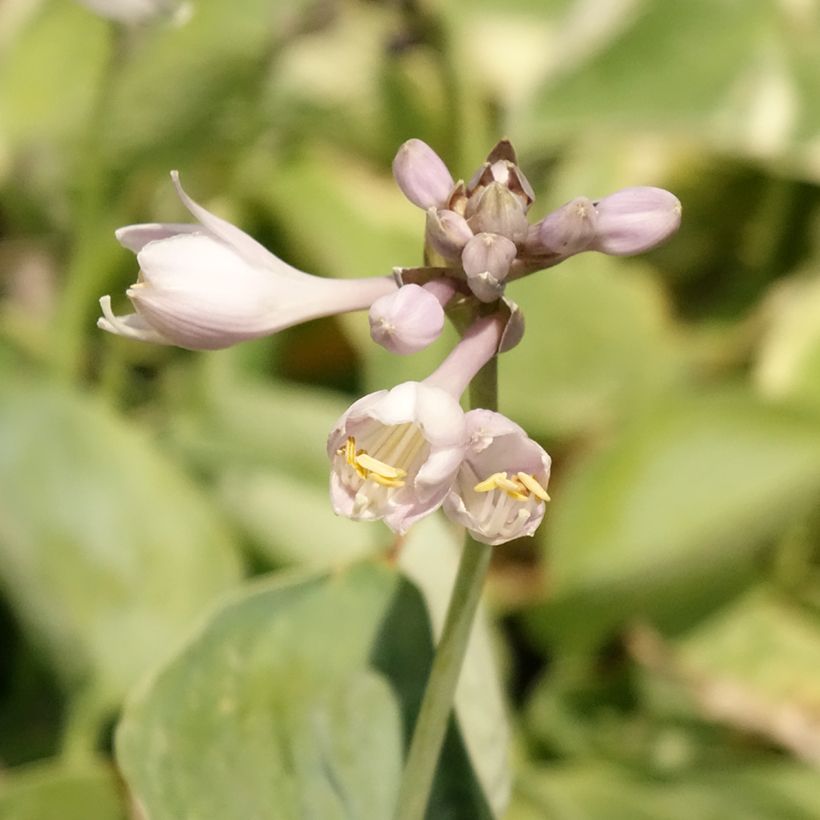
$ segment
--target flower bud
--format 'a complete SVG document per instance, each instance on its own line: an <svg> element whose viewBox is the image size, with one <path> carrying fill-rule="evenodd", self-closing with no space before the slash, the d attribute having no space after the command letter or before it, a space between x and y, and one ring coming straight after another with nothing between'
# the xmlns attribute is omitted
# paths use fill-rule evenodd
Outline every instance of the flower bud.
<svg viewBox="0 0 820 820"><path fill-rule="evenodd" d="M444 207L454 187L454 181L445 164L430 146L418 139L410 139L399 148L392 165L394 177L401 190L412 203L424 209Z"/></svg>
<svg viewBox="0 0 820 820"><path fill-rule="evenodd" d="M641 253L661 243L679 228L681 217L681 203L672 193L656 187L634 187L621 190L604 198L596 203L597 217L597 231L589 248L613 255L631 255Z"/></svg>
<svg viewBox="0 0 820 820"><path fill-rule="evenodd" d="M500 183L493 181L479 194L474 194L468 207L474 205L471 209L472 214L468 219L468 224L476 234L483 232L503 235L513 242L523 242L527 237L528 224L523 205L516 195Z"/></svg>
<svg viewBox="0 0 820 820"><path fill-rule="evenodd" d="M443 329L445 318L444 311L439 301L433 293L416 284L408 284L378 299L372 304L369 314L370 330L373 340L391 352L403 355L413 353L423 349L437 339Z"/></svg>
<svg viewBox="0 0 820 820"><path fill-rule="evenodd" d="M489 233L479 233L466 244L462 253L462 266L466 274L469 287L478 299L485 302L492 302L499 298L503 291L504 283L517 252L515 244L505 236Z"/></svg>
<svg viewBox="0 0 820 820"><path fill-rule="evenodd" d="M585 197L578 197L545 217L537 226L537 241L540 249L563 256L568 256L587 249L595 236L598 217L593 203Z"/></svg>
<svg viewBox="0 0 820 820"><path fill-rule="evenodd" d="M454 211L445 209L441 210L431 208L427 210L426 241L427 245L447 260L453 260L458 259L465 245L473 235L473 233L464 217Z"/></svg>

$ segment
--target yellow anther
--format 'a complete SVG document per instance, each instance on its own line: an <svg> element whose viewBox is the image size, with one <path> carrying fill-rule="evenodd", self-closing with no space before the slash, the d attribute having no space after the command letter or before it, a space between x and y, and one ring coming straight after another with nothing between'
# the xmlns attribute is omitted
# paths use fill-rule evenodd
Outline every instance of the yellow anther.
<svg viewBox="0 0 820 820"><path fill-rule="evenodd" d="M347 438L344 448L342 448L337 452L344 453L346 462L350 465L356 467L355 460L356 451L355 444L355 438L351 436Z"/></svg>
<svg viewBox="0 0 820 820"><path fill-rule="evenodd" d="M480 493L485 492L489 492L499 487L498 482L499 479L503 480L507 480L507 474L503 472L493 474L481 482L480 482L473 487L474 491Z"/></svg>
<svg viewBox="0 0 820 820"><path fill-rule="evenodd" d="M525 487L521 484L514 480L508 479L505 474L503 478L497 479L497 486L511 496L515 498L521 496L517 500L522 500L526 498L525 491Z"/></svg>
<svg viewBox="0 0 820 820"><path fill-rule="evenodd" d="M400 468L394 467L379 460L362 451L360 451L355 458L357 465L368 471L379 475L380 477L388 479L399 479L403 478L407 475L406 471Z"/></svg>
<svg viewBox="0 0 820 820"><path fill-rule="evenodd" d="M521 472L517 473L516 478L530 493L541 500L546 502L550 501L550 497L542 485L536 480L534 476Z"/></svg>

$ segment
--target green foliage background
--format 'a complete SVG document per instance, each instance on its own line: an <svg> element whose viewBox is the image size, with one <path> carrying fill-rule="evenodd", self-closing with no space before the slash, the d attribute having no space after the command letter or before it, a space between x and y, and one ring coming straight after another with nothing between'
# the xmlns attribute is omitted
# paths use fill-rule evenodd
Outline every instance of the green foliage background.
<svg viewBox="0 0 820 820"><path fill-rule="evenodd" d="M484 616L471 647L429 817L442 819L813 818L820 816L820 226L820 6L813 0L616 0L435 0L395 3L359 0L195 0L190 22L120 29L68 0L6 0L0 8L0 820L232 818L388 818L451 578L459 535L437 518L419 525L397 554L388 530L336 519L329 509L324 441L335 417L359 394L423 376L444 356L453 334L423 353L400 360L371 344L362 314L318 321L225 352L197 354L113 338L94 328L97 298L109 292L120 309L136 263L111 236L119 224L183 219L166 173L177 167L189 192L305 271L335 277L379 275L420 261L423 215L404 200L389 175L398 144L415 135L434 145L457 175L468 176L498 138L509 135L537 192L536 217L580 194L595 198L631 184L668 187L684 202L682 230L664 247L636 260L584 254L510 287L528 322L524 342L501 359L501 409L542 442L555 458L548 518L536 538L496 549Z"/></svg>

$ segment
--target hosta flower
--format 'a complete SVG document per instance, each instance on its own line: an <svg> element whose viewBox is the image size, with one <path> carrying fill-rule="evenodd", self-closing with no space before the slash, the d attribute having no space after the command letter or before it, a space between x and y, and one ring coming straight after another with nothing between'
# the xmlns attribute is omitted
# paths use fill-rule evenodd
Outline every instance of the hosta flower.
<svg viewBox="0 0 820 820"><path fill-rule="evenodd" d="M435 372L422 382L405 382L392 389L375 392L355 402L338 421L328 439L327 451L331 462L331 499L336 513L357 520L383 520L394 531L403 533L415 522L441 505L461 464L467 439L466 422L459 398L475 374L497 351L510 319L495 315L478 319Z"/></svg>
<svg viewBox="0 0 820 820"><path fill-rule="evenodd" d="M123 316L114 316L108 295L100 300L104 316L97 325L109 332L136 339L194 349L220 349L244 340L268 335L301 322L328 315L369 307L377 299L397 289L392 277L345 280L329 280L303 273L282 261L241 230L206 210L186 196L174 171L172 177L179 196L199 224L157 224L129 226L116 231L119 242L136 253L140 268L138 280L126 293L137 312Z"/></svg>
<svg viewBox="0 0 820 820"><path fill-rule="evenodd" d="M454 187L454 181L444 162L429 145L418 139L410 139L399 148L393 162L393 171L395 180L406 197L414 204L424 209L444 207Z"/></svg>
<svg viewBox="0 0 820 820"><path fill-rule="evenodd" d="M416 521L438 507L449 489L463 456L466 432L464 414L457 399L441 388L418 382L406 382L390 390L383 390L366 396L353 404L337 423L328 440L328 454L332 462L331 497L335 513L358 520L383 520L394 531L403 533Z"/></svg>
<svg viewBox="0 0 820 820"><path fill-rule="evenodd" d="M544 517L551 462L549 455L516 424L501 414L488 410L476 409L465 414L469 439L465 455L452 488L444 501L444 509L448 517L465 527L476 540L492 545L500 544L519 537L532 536Z"/></svg>

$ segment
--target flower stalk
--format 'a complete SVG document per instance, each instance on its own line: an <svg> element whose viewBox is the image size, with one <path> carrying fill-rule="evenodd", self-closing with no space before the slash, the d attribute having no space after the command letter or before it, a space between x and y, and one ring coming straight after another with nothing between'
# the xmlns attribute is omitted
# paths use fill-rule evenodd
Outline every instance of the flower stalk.
<svg viewBox="0 0 820 820"><path fill-rule="evenodd" d="M442 633L436 649L428 681L414 730L399 791L395 820L423 820L429 802L436 771L454 702L456 690L478 606L490 563L492 547L476 541L468 534L465 541ZM493 356L479 371L470 384L470 406L495 409L497 405L497 357Z"/></svg>

